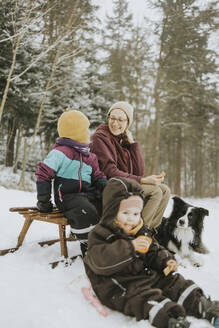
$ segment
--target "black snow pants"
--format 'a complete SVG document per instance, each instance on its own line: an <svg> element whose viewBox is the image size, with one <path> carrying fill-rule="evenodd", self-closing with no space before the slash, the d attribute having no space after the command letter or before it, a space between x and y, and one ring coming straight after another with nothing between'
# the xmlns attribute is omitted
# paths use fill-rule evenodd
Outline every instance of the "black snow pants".
<svg viewBox="0 0 219 328"><path fill-rule="evenodd" d="M137 293L131 297L128 295L122 298L121 294L113 297L111 301L110 307L123 313L130 316L134 316L138 320L148 320L154 327L161 328L167 328L169 319L189 315L200 318L199 307L200 298L203 294L202 290L191 280L184 279L183 275L177 274L171 274L166 277L164 275L160 274L155 275L154 283L147 287L147 281L145 284L145 289L141 292Z"/></svg>
<svg viewBox="0 0 219 328"><path fill-rule="evenodd" d="M71 227L71 233L76 236L80 240L87 240L89 231L91 231L99 221L101 214L101 199L97 199L94 195L86 193L68 193L70 194L65 194L63 198L63 202L58 206L63 212L69 223Z"/></svg>

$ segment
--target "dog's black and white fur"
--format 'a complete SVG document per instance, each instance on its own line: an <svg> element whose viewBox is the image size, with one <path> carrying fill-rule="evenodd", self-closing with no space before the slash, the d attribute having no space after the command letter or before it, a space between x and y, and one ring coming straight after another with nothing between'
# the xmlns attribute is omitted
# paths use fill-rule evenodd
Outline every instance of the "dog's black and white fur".
<svg viewBox="0 0 219 328"><path fill-rule="evenodd" d="M187 259L192 265L196 266L200 266L203 264L201 260L196 257L195 252L203 254L209 253L207 249L204 245L202 241L203 223L204 217L210 213L205 208L196 207L187 203L179 197L177 195L171 199L173 199L173 206L171 214L168 218L163 218L161 225L157 229L158 231L155 238L159 241L159 243L167 248L171 251L175 253L175 257L178 264L184 265L184 259Z"/></svg>

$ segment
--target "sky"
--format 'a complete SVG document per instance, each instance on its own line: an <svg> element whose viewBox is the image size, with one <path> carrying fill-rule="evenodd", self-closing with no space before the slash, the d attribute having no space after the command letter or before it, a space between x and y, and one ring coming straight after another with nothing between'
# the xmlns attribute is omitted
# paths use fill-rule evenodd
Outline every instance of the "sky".
<svg viewBox="0 0 219 328"><path fill-rule="evenodd" d="M149 9L148 5L146 0L128 0L129 6L130 11L133 13L133 17L136 24L137 25L141 25L143 24L144 16L150 17L150 19L156 19L156 12ZM100 8L98 11L99 17L103 19L106 14L110 14L112 11L112 5L113 1L111 0L93 0L93 4L94 3L100 6Z"/></svg>
<svg viewBox="0 0 219 328"><path fill-rule="evenodd" d="M147 25L150 31L151 25L151 21L155 22L159 22L160 16L159 12L157 10L150 8L147 0L128 0L129 8L133 15L134 20L135 24L141 26L143 25L147 27ZM113 0L93 0L93 3L100 6L98 13L99 18L103 21L106 14L110 14L112 12L112 8ZM219 44L219 32L214 32L216 33L213 33L209 41L209 47L214 50L218 52ZM197 0L196 3L201 7L205 7L208 2L205 0ZM144 20L144 17L148 18L150 20Z"/></svg>

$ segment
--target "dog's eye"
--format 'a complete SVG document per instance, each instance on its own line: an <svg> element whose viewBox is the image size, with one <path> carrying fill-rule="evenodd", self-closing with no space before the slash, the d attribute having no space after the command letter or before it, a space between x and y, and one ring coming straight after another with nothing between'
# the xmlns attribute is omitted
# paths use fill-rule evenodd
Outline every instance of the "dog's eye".
<svg viewBox="0 0 219 328"><path fill-rule="evenodd" d="M188 219L191 219L192 218L192 214L190 212L188 215Z"/></svg>

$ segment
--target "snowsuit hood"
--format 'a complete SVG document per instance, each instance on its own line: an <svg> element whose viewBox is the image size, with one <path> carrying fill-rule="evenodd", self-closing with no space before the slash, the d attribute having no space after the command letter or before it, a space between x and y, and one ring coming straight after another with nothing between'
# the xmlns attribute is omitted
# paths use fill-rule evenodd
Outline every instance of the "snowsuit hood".
<svg viewBox="0 0 219 328"><path fill-rule="evenodd" d="M101 224L112 228L114 219L118 212L121 201L133 195L139 195L144 201L144 194L142 189L140 185L135 180L131 179L118 177L114 177L109 180L103 192L103 212L101 220Z"/></svg>

